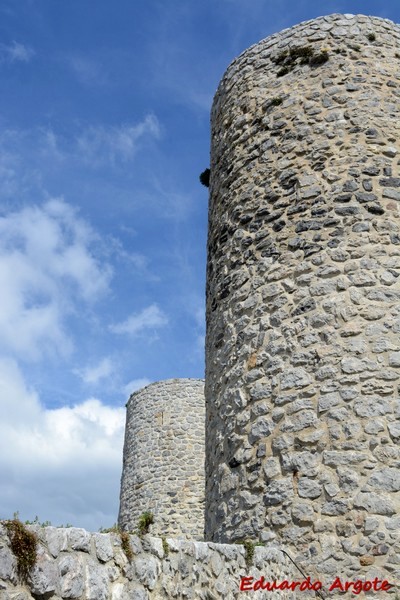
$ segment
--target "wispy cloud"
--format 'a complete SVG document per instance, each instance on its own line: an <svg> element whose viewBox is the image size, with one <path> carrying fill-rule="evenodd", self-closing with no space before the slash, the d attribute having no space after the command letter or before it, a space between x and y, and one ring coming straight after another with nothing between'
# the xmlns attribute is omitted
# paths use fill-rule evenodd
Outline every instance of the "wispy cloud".
<svg viewBox="0 0 400 600"><path fill-rule="evenodd" d="M65 153L60 146L61 141L55 132L51 128L47 127L48 128L40 128L37 133L38 148L42 156L47 159L55 159L62 162L66 157Z"/></svg>
<svg viewBox="0 0 400 600"><path fill-rule="evenodd" d="M41 206L32 206L0 216L0 351L14 352L18 356L38 358L44 353L55 350L61 354L68 353L72 348L72 341L64 326L67 315L77 310L78 302L93 303L108 290L112 269L106 264L102 264L94 249L95 234L87 223L79 217L74 209L62 200L54 199Z"/></svg>
<svg viewBox="0 0 400 600"><path fill-rule="evenodd" d="M126 177L126 167L133 164L139 152L153 150L145 146L161 137L161 127L156 115L150 114L136 123L112 125L103 124L95 125L88 123L73 123L68 127L60 129L50 125L27 128L9 128L0 131L0 194L3 199L10 199L15 206L15 199L30 198L38 194L46 196L46 184L48 177L53 177L56 171L62 176L66 171L84 167L87 181L90 176L87 171L87 167L94 169L118 169L122 178Z"/></svg>
<svg viewBox="0 0 400 600"><path fill-rule="evenodd" d="M0 62L6 62L10 63L19 62L23 62L27 63L31 60L35 53L32 48L23 44L13 41L10 45L2 44L0 46Z"/></svg>
<svg viewBox="0 0 400 600"><path fill-rule="evenodd" d="M85 383L90 384L96 384L100 381L104 379L109 377L112 373L114 369L114 365L112 361L109 357L105 357L97 365L85 367L86 368L74 370L75 372Z"/></svg>
<svg viewBox="0 0 400 600"><path fill-rule="evenodd" d="M127 334L133 336L137 335L148 329L155 330L168 324L168 318L160 308L155 304L153 304L138 313L133 314L124 321L110 326L110 330L114 333L119 334Z"/></svg>
<svg viewBox="0 0 400 600"><path fill-rule="evenodd" d="M50 126L45 127L19 128L4 129L0 131L0 194L3 200L8 198L15 207L16 200L22 200L26 197L31 202L33 197L48 197L44 181L48 172L54 173L54 168L60 168L63 162L74 156L74 150L69 142L58 135Z"/></svg>
<svg viewBox="0 0 400 600"><path fill-rule="evenodd" d="M147 271L149 261L148 257L141 253L132 251L132 252L127 251L120 239L114 236L108 236L107 241L107 246L111 255L113 255L122 261L131 265L133 268L142 272L142 274ZM136 232L133 228L122 226L118 228L125 233L128 232L131 236L135 236Z"/></svg>
<svg viewBox="0 0 400 600"><path fill-rule="evenodd" d="M160 126L157 117L151 114L146 116L143 121L135 125L124 125L111 127L101 126L91 126L84 130L77 138L77 145L80 155L85 162L92 166L97 167L106 164L115 164L120 161L126 162L132 159L138 149L139 144L143 139L150 138L159 138L160 134Z"/></svg>

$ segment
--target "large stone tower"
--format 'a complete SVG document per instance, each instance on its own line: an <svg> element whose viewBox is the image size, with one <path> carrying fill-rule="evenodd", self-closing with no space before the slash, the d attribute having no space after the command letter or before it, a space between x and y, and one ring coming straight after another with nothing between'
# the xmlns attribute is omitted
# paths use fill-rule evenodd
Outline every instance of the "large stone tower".
<svg viewBox="0 0 400 600"><path fill-rule="evenodd" d="M146 510L154 514L154 522L151 531L154 535L184 537L203 539L204 529L204 381L195 379L172 379L151 384L131 395L127 405L127 411L120 500L119 525L123 530L133 531L137 529L139 518Z"/></svg>
<svg viewBox="0 0 400 600"><path fill-rule="evenodd" d="M400 483L400 408L399 404L400 364L400 27L387 20L363 16L333 15L306 22L272 36L249 49L231 64L217 89L212 112L212 143L208 254L206 368L206 537L216 542L230 542L246 538L280 543L319 574L357 575L367 568L369 573L399 575Z"/></svg>

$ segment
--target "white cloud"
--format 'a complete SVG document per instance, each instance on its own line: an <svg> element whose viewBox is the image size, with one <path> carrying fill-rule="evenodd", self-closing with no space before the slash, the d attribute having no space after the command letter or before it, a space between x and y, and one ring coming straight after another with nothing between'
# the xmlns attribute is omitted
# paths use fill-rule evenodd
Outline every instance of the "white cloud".
<svg viewBox="0 0 400 600"><path fill-rule="evenodd" d="M148 385L152 382L150 379L144 378L135 379L126 384L123 389L123 393L128 397L133 393L138 390Z"/></svg>
<svg viewBox="0 0 400 600"><path fill-rule="evenodd" d="M61 200L51 200L44 205L28 207L0 216L0 351L14 352L20 356L36 359L44 353L55 350L62 355L72 350L72 342L65 328L66 316L78 310L78 302L91 303L107 291L111 273L108 265L102 265L95 255L93 248L95 236L90 227L76 215L76 210Z"/></svg>
<svg viewBox="0 0 400 600"><path fill-rule="evenodd" d="M85 383L90 384L97 384L101 380L108 377L113 373L114 367L113 363L110 358L106 357L100 361L100 363L94 366L76 370L75 372Z"/></svg>
<svg viewBox="0 0 400 600"><path fill-rule="evenodd" d="M113 165L120 161L125 162L131 160L137 151L139 143L143 138L158 138L160 135L160 126L156 117L150 114L146 116L144 120L138 124L134 125L124 125L111 127L101 126L93 126L89 127L78 136L77 143L79 152L83 160L95 167L110 163Z"/></svg>
<svg viewBox="0 0 400 600"><path fill-rule="evenodd" d="M2 500L2 517L11 517L14 511L19 510L22 518L33 518L37 513L57 524L68 520L74 524L98 529L99 523L105 525L115 523L121 471L125 410L104 405L99 399L91 398L73 406L49 410L43 407L36 391L27 387L22 374L14 361L0 359L0 404L2 408L2 418L0 422L0 496Z"/></svg>
<svg viewBox="0 0 400 600"><path fill-rule="evenodd" d="M123 334L136 335L147 329L151 329L153 330L167 325L168 319L164 313L159 308L156 304L153 304L138 313L133 314L124 321L110 326L111 331L117 334Z"/></svg>
<svg viewBox="0 0 400 600"><path fill-rule="evenodd" d="M35 54L33 50L29 47L15 41L8 45L4 44L0 44L0 61L13 63L16 62L29 62Z"/></svg>

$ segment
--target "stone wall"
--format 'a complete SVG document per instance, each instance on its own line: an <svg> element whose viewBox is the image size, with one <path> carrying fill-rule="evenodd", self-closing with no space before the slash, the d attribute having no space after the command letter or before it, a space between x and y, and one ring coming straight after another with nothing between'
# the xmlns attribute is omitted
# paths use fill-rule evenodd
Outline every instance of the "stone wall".
<svg viewBox="0 0 400 600"><path fill-rule="evenodd" d="M119 518L119 525L123 530L133 531L137 529L139 517L146 511L152 512L155 518L150 532L155 535L166 535L204 539L204 424L205 407L203 380L189 379L172 379L151 384L133 394L127 404L127 410Z"/></svg>
<svg viewBox="0 0 400 600"><path fill-rule="evenodd" d="M134 535L130 535L130 545L134 558L129 562L121 546L121 540L119 534L91 534L82 529L74 528L66 529L31 527L39 536L38 559L27 584L23 584L17 574L17 562L11 550L5 527L0 524L0 600L158 600L176 598L207 600L254 598L254 592L240 592L241 576L253 576L256 581L262 575L268 580L280 583L285 579L292 580L300 578L290 561L279 549L255 548L254 567L246 567L244 547L170 539L163 543L162 539L146 536L141 539ZM257 592L257 599L296 599L295 592L276 591L272 592ZM302 592L297 598L304 597Z"/></svg>
<svg viewBox="0 0 400 600"><path fill-rule="evenodd" d="M207 284L206 391L206 538L221 543L245 538L280 541L306 567L325 577L337 573L363 576L368 571L395 581L400 581L400 446L400 411L398 389L400 382L400 169L400 27L387 20L364 16L332 15L301 24L277 34L250 48L231 64L221 82L213 104Z"/></svg>

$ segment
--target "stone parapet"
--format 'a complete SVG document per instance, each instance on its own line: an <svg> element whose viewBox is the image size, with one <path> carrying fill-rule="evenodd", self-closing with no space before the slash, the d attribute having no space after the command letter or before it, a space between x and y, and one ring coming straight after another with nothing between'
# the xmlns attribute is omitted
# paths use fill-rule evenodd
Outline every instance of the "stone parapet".
<svg viewBox="0 0 400 600"><path fill-rule="evenodd" d="M263 575L268 581L280 583L285 580L293 580L301 578L291 562L278 548L266 548L256 547L252 567L246 567L244 546L240 546L157 538L146 535L142 539L135 535L129 535L129 544L133 557L128 561L118 533L89 533L82 529L74 528L60 529L52 527L28 527L37 533L39 540L37 561L26 583L22 583L17 573L17 561L11 550L6 528L0 524L0 600L158 600L176 598L207 600L254 598L254 592L244 592L239 589L242 576L253 577L255 581ZM281 591L263 592L258 590L256 598L263 600L304 598L304 593Z"/></svg>

